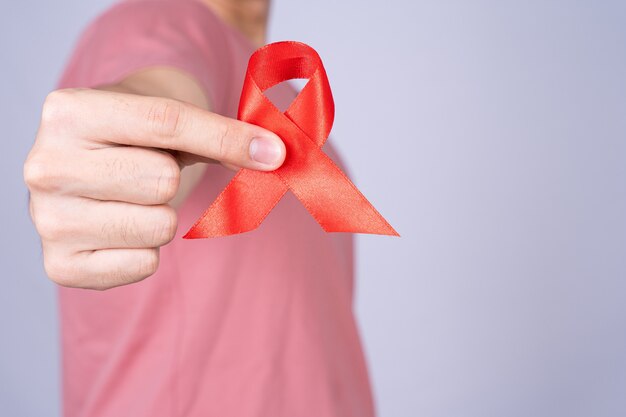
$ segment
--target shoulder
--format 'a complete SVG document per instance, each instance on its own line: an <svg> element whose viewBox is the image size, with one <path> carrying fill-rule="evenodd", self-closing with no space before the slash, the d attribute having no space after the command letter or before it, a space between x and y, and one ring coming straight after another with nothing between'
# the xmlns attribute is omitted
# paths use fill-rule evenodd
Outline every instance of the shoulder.
<svg viewBox="0 0 626 417"><path fill-rule="evenodd" d="M92 26L96 26L102 23L112 20L116 21L120 19L157 19L160 21L165 21L189 23L220 23L219 18L206 6L196 0L123 0L116 3L111 6L102 13L92 22Z"/></svg>
<svg viewBox="0 0 626 417"><path fill-rule="evenodd" d="M132 40L135 36L163 37L171 41L183 41L202 44L209 41L214 42L225 39L227 27L210 9L199 2L194 0L126 0L114 5L104 12L91 22L84 33L83 38L99 38L106 34L108 40L114 40L118 43Z"/></svg>
<svg viewBox="0 0 626 417"><path fill-rule="evenodd" d="M118 82L134 72L150 67L163 66L179 69L191 75L211 95L222 94L218 81L228 72L231 45L227 26L206 6L195 0L127 0L116 4L94 19L81 35L59 83L59 87L90 87Z"/></svg>

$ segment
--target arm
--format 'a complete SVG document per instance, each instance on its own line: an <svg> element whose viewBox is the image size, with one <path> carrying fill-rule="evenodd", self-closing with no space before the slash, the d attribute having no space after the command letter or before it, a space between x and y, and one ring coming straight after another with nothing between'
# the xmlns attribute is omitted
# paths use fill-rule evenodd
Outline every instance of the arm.
<svg viewBox="0 0 626 417"><path fill-rule="evenodd" d="M276 135L262 128L206 111L210 105L191 77L177 70L152 68L132 75L117 84L96 89L59 90L50 94L44 104L37 137L24 165L24 177L31 194L30 209L34 224L41 238L46 272L52 280L63 286L105 289L142 280L157 271L160 249L174 237L177 226L176 212L170 204L180 204L200 177L202 164L191 167L196 162L220 162L226 165L261 170L273 170L282 164L285 156L284 144Z"/></svg>

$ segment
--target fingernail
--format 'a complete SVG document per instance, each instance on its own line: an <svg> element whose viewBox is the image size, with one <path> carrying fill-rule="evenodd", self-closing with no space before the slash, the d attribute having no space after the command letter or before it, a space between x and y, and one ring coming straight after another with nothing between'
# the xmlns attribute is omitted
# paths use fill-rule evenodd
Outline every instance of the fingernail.
<svg viewBox="0 0 626 417"><path fill-rule="evenodd" d="M275 167L281 162L282 154L282 150L280 144L274 139L262 137L257 137L252 139L249 149L251 159L257 162L271 167Z"/></svg>

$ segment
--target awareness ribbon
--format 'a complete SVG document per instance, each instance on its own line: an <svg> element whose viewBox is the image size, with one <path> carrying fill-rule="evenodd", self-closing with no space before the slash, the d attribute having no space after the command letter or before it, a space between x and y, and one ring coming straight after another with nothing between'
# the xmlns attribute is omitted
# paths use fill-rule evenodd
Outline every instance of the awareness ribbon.
<svg viewBox="0 0 626 417"><path fill-rule="evenodd" d="M283 140L286 148L286 157L282 166L270 172L241 169L217 198L185 235L186 239L215 237L243 233L257 228L286 192L290 189L326 232L350 232L400 236L359 191L341 170L321 149L329 134L334 120L334 104L326 73L320 58L315 50L306 44L290 41L268 44L254 52L249 61L239 106L238 119L250 123L258 125L274 132ZM308 79L307 83L287 110L283 113L262 93L273 86L291 79Z"/></svg>

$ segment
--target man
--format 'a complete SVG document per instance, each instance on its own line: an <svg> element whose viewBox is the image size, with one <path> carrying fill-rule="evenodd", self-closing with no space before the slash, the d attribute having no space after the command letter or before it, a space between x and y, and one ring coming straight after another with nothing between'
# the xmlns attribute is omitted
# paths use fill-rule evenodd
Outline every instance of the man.
<svg viewBox="0 0 626 417"><path fill-rule="evenodd" d="M237 167L268 171L280 167L286 155L281 138L263 128L234 120L248 56L265 41L269 0L130 0L116 5L91 24L81 38L56 91L45 100L38 136L23 169L31 195L31 214L42 241L46 272L59 287L62 332L64 413L66 417L265 416L368 417L374 414L366 367L352 310L353 272L351 235L324 233L295 198L287 194L257 230L241 235L205 240L181 240L181 236L226 185ZM285 108L297 93L283 83L266 93L280 107ZM337 160L331 145L324 151Z"/></svg>

